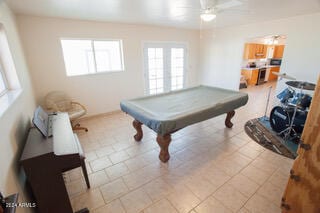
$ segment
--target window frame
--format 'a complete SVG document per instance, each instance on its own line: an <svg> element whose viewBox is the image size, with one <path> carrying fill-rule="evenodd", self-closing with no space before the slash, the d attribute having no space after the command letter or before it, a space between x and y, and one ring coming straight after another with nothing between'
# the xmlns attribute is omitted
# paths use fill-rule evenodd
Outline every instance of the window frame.
<svg viewBox="0 0 320 213"><path fill-rule="evenodd" d="M0 91L0 97L1 97L7 93L9 91L8 80L7 80L5 71L3 67L2 60L0 60L0 74L2 77L5 88L3 91Z"/></svg>
<svg viewBox="0 0 320 213"><path fill-rule="evenodd" d="M13 52L11 51L11 47L10 43L16 40L9 40L9 36L7 34L5 25L1 21L0 23L0 59L1 73L5 87L5 90L1 91L0 98L0 119L14 103L17 99L22 93L23 89L20 83L19 76L18 78L15 62L13 56Z"/></svg>
<svg viewBox="0 0 320 213"><path fill-rule="evenodd" d="M67 77L73 77L91 75L97 75L102 74L113 73L124 72L125 70L124 56L123 43L123 39L111 39L91 38L74 38L66 37L62 37L58 40L60 41L62 55L65 69L65 73ZM62 41L64 40L71 40L86 41L90 41L91 47L91 49L93 53L94 62L94 66L95 72L89 73L91 72L88 72L84 74L68 75L67 73L67 69L66 62L64 56ZM94 45L95 40L96 41L117 41L119 42L120 54L120 59L122 67L122 69L118 70L104 71L98 72L97 69L96 55ZM88 69L90 68L88 67L87 67Z"/></svg>
<svg viewBox="0 0 320 213"><path fill-rule="evenodd" d="M187 76L188 54L188 43L184 42L156 41L145 41L142 43L143 55L142 59L144 68L143 66L144 73L143 71L144 83L144 93L147 95L155 95L178 90L181 90L179 89L172 90L171 85L171 50L173 48L183 48L184 52L183 72L183 76L182 89L184 89L186 85L187 80ZM150 94L149 68L148 59L148 48L163 48L163 60L164 71L163 75L164 83L164 90L162 93ZM170 80L166 81L166 78Z"/></svg>

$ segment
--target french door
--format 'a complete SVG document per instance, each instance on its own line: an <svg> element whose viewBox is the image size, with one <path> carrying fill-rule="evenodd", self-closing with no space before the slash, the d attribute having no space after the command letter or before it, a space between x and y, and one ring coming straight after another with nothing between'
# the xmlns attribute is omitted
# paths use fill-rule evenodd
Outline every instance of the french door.
<svg viewBox="0 0 320 213"><path fill-rule="evenodd" d="M144 43L144 57L145 79L145 84L146 94L157 94L170 91L184 88L185 84L186 57L186 47L184 44L168 43Z"/></svg>

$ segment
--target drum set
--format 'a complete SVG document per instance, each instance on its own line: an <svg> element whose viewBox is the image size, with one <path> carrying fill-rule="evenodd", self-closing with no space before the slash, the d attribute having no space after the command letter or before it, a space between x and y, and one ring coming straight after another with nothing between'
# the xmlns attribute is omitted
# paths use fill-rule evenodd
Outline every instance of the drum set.
<svg viewBox="0 0 320 213"><path fill-rule="evenodd" d="M272 109L270 115L270 119L269 119L271 127L275 132L285 140L289 139L294 142L299 143L301 134L303 130L309 110L310 105L313 98L306 92L307 90L312 91L315 89L315 84L299 81L288 81L284 83L287 85L287 88L277 95L280 102L280 104ZM293 78L284 74L278 74L282 78L291 79Z"/></svg>

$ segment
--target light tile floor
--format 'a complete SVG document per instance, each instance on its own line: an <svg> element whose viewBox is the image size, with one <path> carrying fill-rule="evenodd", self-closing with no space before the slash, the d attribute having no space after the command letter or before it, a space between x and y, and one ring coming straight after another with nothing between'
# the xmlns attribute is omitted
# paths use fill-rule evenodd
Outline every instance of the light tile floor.
<svg viewBox="0 0 320 213"><path fill-rule="evenodd" d="M194 213L209 212L280 212L279 205L293 161L266 150L251 140L244 131L244 124L247 120L261 116L264 112L268 88L272 84L265 84L258 87L251 87L242 91L249 92L249 101L247 105L237 110L233 119L234 127L230 129L225 128L224 123L225 115L214 118L188 127L173 134L170 149L171 158L168 163L161 163L158 158L159 148L155 140L156 134L144 126L144 139L140 142L135 142L133 138L135 132L132 126L132 117L120 112L108 115L83 120L82 125L89 128L89 133L79 132L78 134L86 156L87 167L92 188L87 190L80 168L70 171L65 174L67 188L73 207L75 211L87 206L92 213L142 212L146 213L169 212L190 212Z"/></svg>

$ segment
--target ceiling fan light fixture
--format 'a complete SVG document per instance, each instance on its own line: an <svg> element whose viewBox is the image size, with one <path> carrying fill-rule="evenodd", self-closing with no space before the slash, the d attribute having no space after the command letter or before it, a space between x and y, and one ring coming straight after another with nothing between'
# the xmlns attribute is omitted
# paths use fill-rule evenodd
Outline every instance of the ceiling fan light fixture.
<svg viewBox="0 0 320 213"><path fill-rule="evenodd" d="M209 22L215 19L216 17L216 15L212 13L206 13L208 12L201 14L200 17L203 21L208 22Z"/></svg>
<svg viewBox="0 0 320 213"><path fill-rule="evenodd" d="M264 39L264 43L270 45L275 45L279 44L279 40L281 37L277 35L269 37L268 37Z"/></svg>

